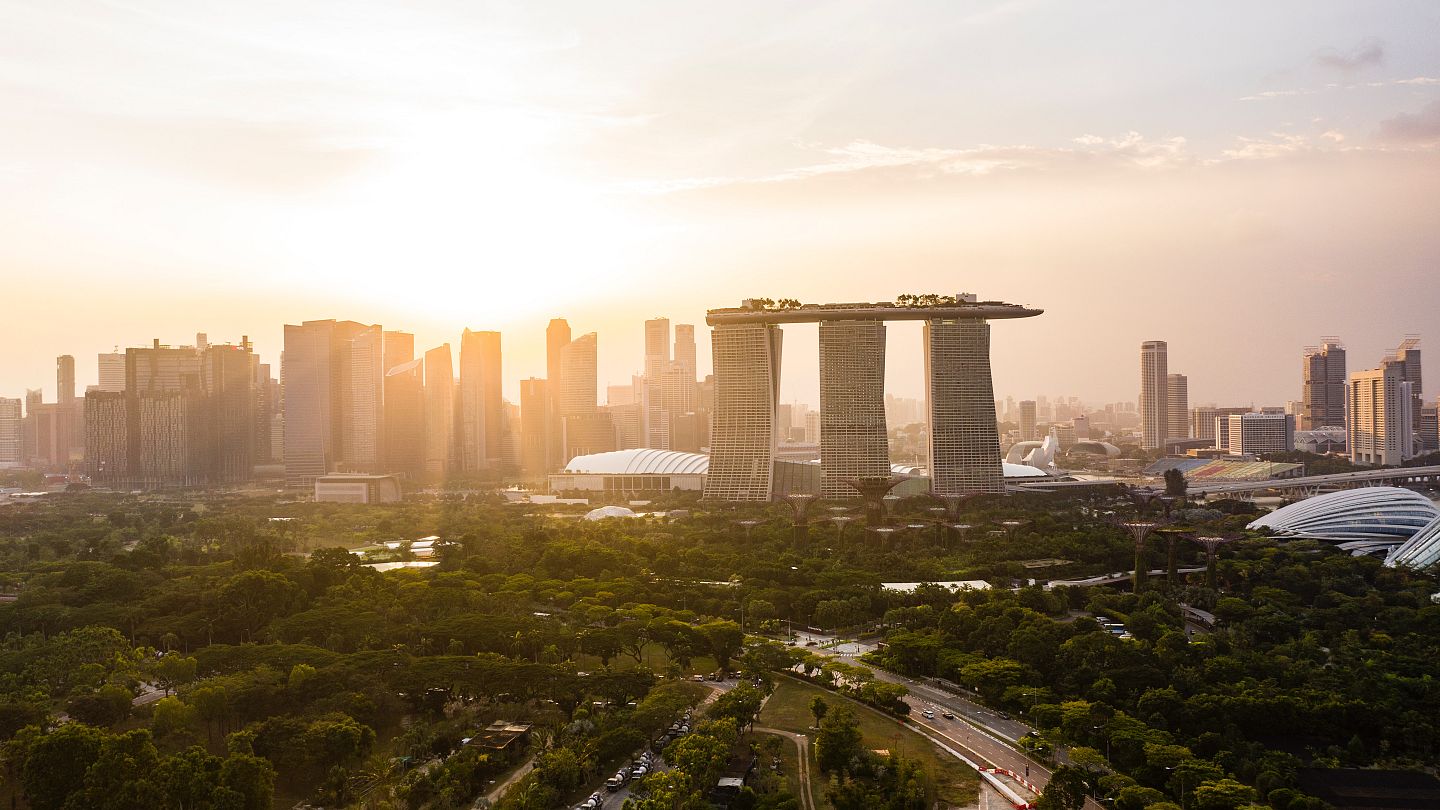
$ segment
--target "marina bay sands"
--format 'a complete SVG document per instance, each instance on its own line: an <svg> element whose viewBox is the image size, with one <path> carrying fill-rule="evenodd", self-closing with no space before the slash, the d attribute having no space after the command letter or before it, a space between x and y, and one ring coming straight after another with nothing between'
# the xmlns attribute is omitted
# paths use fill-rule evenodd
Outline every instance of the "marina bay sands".
<svg viewBox="0 0 1440 810"><path fill-rule="evenodd" d="M955 296L901 296L896 303L806 304L747 299L740 307L708 310L706 321L713 328L712 345L715 379L715 409L711 441L711 460L703 496L714 501L768 501L775 498L776 411L781 369L782 324L815 323L819 326L821 496L854 497L863 483L891 477L884 408L886 321L922 320L930 477L935 495L1004 492L990 362L990 320L1035 317L1044 310L979 299L966 292Z"/></svg>

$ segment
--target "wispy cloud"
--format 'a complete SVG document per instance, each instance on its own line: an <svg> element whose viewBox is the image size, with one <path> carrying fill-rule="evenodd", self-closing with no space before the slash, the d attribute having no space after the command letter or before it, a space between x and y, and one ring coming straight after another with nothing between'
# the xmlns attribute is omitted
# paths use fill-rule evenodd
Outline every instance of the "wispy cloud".
<svg viewBox="0 0 1440 810"><path fill-rule="evenodd" d="M1416 112L1400 114L1381 122L1378 135L1382 140L1412 144L1417 143L1440 142L1440 98L1429 103Z"/></svg>
<svg viewBox="0 0 1440 810"><path fill-rule="evenodd" d="M1267 90L1240 97L1239 101L1265 101L1289 97L1315 95L1337 90L1345 90L1368 89L1399 86L1440 86L1440 78L1427 76L1416 76L1411 78L1376 81L1340 83L1336 82L1328 83L1320 87Z"/></svg>
<svg viewBox="0 0 1440 810"><path fill-rule="evenodd" d="M1368 38L1346 53L1333 48L1328 48L1316 53L1315 58L1316 63L1324 67L1347 72L1351 72L1368 67L1381 65L1384 61L1385 53L1383 42L1375 38Z"/></svg>

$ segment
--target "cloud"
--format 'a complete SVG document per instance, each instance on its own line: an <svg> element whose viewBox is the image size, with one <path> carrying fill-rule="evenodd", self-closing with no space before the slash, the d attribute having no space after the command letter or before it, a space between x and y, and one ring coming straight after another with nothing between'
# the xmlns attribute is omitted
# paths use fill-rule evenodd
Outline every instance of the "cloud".
<svg viewBox="0 0 1440 810"><path fill-rule="evenodd" d="M909 169L925 177L948 176L984 176L1006 171L1060 169L1106 165L1154 170L1175 167L1193 162L1184 137L1150 139L1132 130L1113 139L1087 134L1072 139L1075 147L1047 148L1028 145L981 145L971 148L922 148L889 146L859 139L839 146L806 143L799 146L823 155L827 159L770 174L745 177L708 176L622 184L619 192L660 194L736 185L783 183L831 175Z"/></svg>
<svg viewBox="0 0 1440 810"><path fill-rule="evenodd" d="M1410 143L1440 141L1440 98L1429 103L1415 113L1402 113L1381 122L1378 133L1380 138L1389 141Z"/></svg>
<svg viewBox="0 0 1440 810"><path fill-rule="evenodd" d="M1440 86L1440 78L1427 76L1418 76L1404 79L1350 83L1327 83L1323 87L1290 89L1267 90L1241 97L1239 101L1265 101L1288 97L1314 95L1335 90L1346 90L1380 88L1394 86Z"/></svg>
<svg viewBox="0 0 1440 810"><path fill-rule="evenodd" d="M1379 39L1367 38L1347 53L1342 53L1333 48L1324 49L1315 55L1315 62L1323 67L1347 72L1351 72L1368 67L1381 65L1384 61L1384 45Z"/></svg>

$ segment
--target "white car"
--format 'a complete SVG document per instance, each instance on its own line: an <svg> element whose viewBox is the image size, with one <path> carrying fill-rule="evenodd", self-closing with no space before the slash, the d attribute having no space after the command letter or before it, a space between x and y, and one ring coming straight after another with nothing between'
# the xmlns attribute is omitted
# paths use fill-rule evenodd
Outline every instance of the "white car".
<svg viewBox="0 0 1440 810"><path fill-rule="evenodd" d="M926 719L933 720L935 719L935 714L933 710L926 709L922 712L922 716Z"/></svg>

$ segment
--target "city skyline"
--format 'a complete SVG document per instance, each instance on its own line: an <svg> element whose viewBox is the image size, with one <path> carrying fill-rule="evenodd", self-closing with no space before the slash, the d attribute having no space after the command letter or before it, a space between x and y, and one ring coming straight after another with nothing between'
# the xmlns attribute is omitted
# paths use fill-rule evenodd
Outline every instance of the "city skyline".
<svg viewBox="0 0 1440 810"><path fill-rule="evenodd" d="M1197 401L1292 400L1293 352L1333 333L1367 366L1402 333L1435 334L1440 237L1434 228L1433 193L1440 181L1440 8L1410 1L1370 9L1339 2L1143 7L1112 17L1056 3L1006 2L955 9L853 2L826 11L743 3L725 12L635 7L647 25L629 26L623 9L572 4L463 10L422 3L384 9L315 4L282 23L260 9L139 2L74 21L62 6L3 5L0 179L9 237L0 248L11 314L0 325L0 389L14 395L49 378L50 356L74 354L80 386L95 381L83 357L118 344L177 343L193 331L250 335L262 357L276 362L283 324L335 317L403 327L423 345L453 342L464 328L510 334L505 396L516 402L519 381L543 372L542 327L559 312L601 335L600 382L621 384L636 367L642 338L630 326L658 313L697 324L705 309L757 295L825 301L873 299L877 271L893 290L982 293L1049 306L1051 317L1029 329L1005 329L994 358L997 391L1026 395L1029 379L1100 402L1135 397L1125 359L1141 339L1165 338ZM890 391L920 393L919 328L892 330L886 367ZM788 379L814 381L814 339L794 334ZM1056 361L1054 352L1079 340L1098 368ZM781 400L818 401L818 388L782 385ZM88 294L56 298L56 280Z"/></svg>
<svg viewBox="0 0 1440 810"><path fill-rule="evenodd" d="M0 396L21 397L25 391L40 390L46 403L56 402L56 357L67 355L75 358L73 377L76 395L81 397L89 386L108 391L103 379L107 360L113 356L122 360L127 347L159 345L176 347L192 345L209 332L201 330L172 340L151 336L132 343L112 342L94 352L75 351L54 353L39 348L45 377L0 390ZM1228 397L1213 393L1225 378L1190 378L1189 405L1282 406L1290 402L1302 402L1305 393L1304 368L1310 350L1337 337L1328 335L1295 346L1287 359L1287 367L1278 372L1282 377L1263 388L1279 392L1273 396L1257 396L1253 387ZM815 324L790 324L778 403L801 403L817 409L820 404L818 331ZM524 380L548 377L546 325L567 320L566 314L543 318L531 339L502 332L504 371L501 378L503 400L518 405ZM607 388L629 387L632 376L645 374L645 336L643 319L631 325L632 341L600 334L602 350L597 351L598 405L607 404ZM903 336L900 341L888 340L884 346L886 360L885 389L887 394L924 401L923 368L910 368L922 346L918 323L893 322L889 328ZM1113 402L1140 403L1139 389L1132 376L1128 397L1119 383L1115 394L1086 394L1054 384L1036 385L1033 380L1019 380L1007 389L998 380L1016 378L995 362L996 398L1032 399L1053 394L1076 397L1086 405L1100 407ZM1342 359L1348 351L1357 367L1379 365L1394 356L1397 344L1413 337L1422 341L1425 336L1414 333L1392 333L1372 341L1381 348L1372 353L1356 349L1357 342L1340 337ZM385 335L404 334L418 347L455 343L457 355L463 329L453 335L416 330L407 323L393 325L406 331L397 333L384 323ZM703 311L693 332L698 380L713 372L710 350L710 328L703 326ZM262 350L248 331L243 333L260 361L278 369L283 342L271 353ZM1193 359L1201 356L1200 346L1176 347L1172 342L1168 353ZM530 357L529 343L538 344L538 368L518 364L513 356ZM1436 400L1437 390L1426 386L1421 393L1426 404ZM612 346L632 344L633 358ZM995 347L995 358L1007 353L1005 341ZM677 326L692 326L686 321L665 317ZM1019 335L1006 333L1007 342L1017 342ZM613 379L603 377L607 368L617 373ZM333 318L369 323L363 319L345 318L343 314ZM897 362L906 366L901 372L892 369ZM10 351L4 357L26 356ZM1128 362L1128 358L1115 358L1115 363ZM634 368L620 373L628 362ZM1126 353L1133 357L1134 345Z"/></svg>

